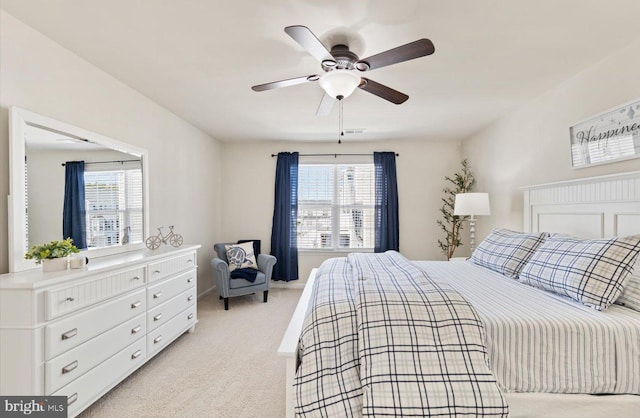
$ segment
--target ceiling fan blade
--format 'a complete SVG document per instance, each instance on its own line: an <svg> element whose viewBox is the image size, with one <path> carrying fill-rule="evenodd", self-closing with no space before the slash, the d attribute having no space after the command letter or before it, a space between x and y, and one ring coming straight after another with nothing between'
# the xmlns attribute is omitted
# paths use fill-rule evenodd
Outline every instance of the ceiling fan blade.
<svg viewBox="0 0 640 418"><path fill-rule="evenodd" d="M423 38L413 42L397 47L361 60L356 64L356 68L363 70L371 70L421 57L433 54L435 52L435 48L432 42L428 39Z"/></svg>
<svg viewBox="0 0 640 418"><path fill-rule="evenodd" d="M284 31L319 61L336 61L329 51L311 31L310 29L305 26L299 25L285 27Z"/></svg>
<svg viewBox="0 0 640 418"><path fill-rule="evenodd" d="M398 105L403 103L408 100L409 96L384 85L363 77L359 88L391 102Z"/></svg>
<svg viewBox="0 0 640 418"><path fill-rule="evenodd" d="M252 90L257 91L257 92L262 91L291 86L308 82L315 81L319 79L319 75L310 75L308 76L299 77L291 79L277 81L263 84L252 86Z"/></svg>
<svg viewBox="0 0 640 418"><path fill-rule="evenodd" d="M316 116L326 116L330 114L336 100L336 99L330 96L326 93L325 92L316 112Z"/></svg>

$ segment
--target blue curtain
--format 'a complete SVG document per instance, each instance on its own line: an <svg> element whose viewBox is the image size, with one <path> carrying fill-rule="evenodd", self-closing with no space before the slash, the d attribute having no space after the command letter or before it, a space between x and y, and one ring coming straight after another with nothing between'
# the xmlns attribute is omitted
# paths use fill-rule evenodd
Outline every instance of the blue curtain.
<svg viewBox="0 0 640 418"><path fill-rule="evenodd" d="M86 238L86 220L85 197L84 166L84 161L65 162L65 188L63 218L63 239L71 237L75 246L80 249L87 249Z"/></svg>
<svg viewBox="0 0 640 418"><path fill-rule="evenodd" d="M277 262L273 270L272 279L288 281L298 279L297 221L298 189L298 169L299 153L293 153L279 153L277 159L274 208L271 241L271 254L277 258Z"/></svg>
<svg viewBox="0 0 640 418"><path fill-rule="evenodd" d="M375 252L383 252L389 250L394 250L399 251L399 227L396 161L394 152L374 152L375 182Z"/></svg>

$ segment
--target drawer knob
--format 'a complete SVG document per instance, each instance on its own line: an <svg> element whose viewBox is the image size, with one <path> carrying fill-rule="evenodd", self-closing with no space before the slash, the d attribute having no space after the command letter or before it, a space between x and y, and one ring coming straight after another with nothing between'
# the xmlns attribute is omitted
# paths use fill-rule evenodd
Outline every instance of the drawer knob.
<svg viewBox="0 0 640 418"><path fill-rule="evenodd" d="M72 329L62 334L61 337L62 340L66 340L71 338L77 335L78 331L77 328Z"/></svg>
<svg viewBox="0 0 640 418"><path fill-rule="evenodd" d="M139 325L137 326L133 328L132 327L131 334L135 334L139 332L141 330L141 326Z"/></svg>
<svg viewBox="0 0 640 418"><path fill-rule="evenodd" d="M188 258L187 263L193 263L193 260L191 259L189 259Z"/></svg>
<svg viewBox="0 0 640 418"><path fill-rule="evenodd" d="M159 274L160 272L160 270L156 270L155 269L154 274Z"/></svg>
<svg viewBox="0 0 640 418"><path fill-rule="evenodd" d="M186 280L188 281L186 282L191 283L193 280L193 278L190 278Z"/></svg>
<svg viewBox="0 0 640 418"><path fill-rule="evenodd" d="M64 374L68 373L72 371L78 367L78 361L76 360L66 366L62 368L62 373Z"/></svg>
<svg viewBox="0 0 640 418"><path fill-rule="evenodd" d="M72 297L68 297L67 296L66 301L72 302L76 299Z"/></svg>
<svg viewBox="0 0 640 418"><path fill-rule="evenodd" d="M194 297L193 295L190 295L187 300L190 301L192 301Z"/></svg>
<svg viewBox="0 0 640 418"><path fill-rule="evenodd" d="M78 397L78 393L77 392L70 396L69 395L67 401L67 405L70 406L72 404L77 401Z"/></svg>
<svg viewBox="0 0 640 418"><path fill-rule="evenodd" d="M158 292L154 294L153 297L155 299L160 298L162 294L162 292Z"/></svg>
<svg viewBox="0 0 640 418"><path fill-rule="evenodd" d="M162 339L162 335L160 335L153 340L154 344L155 344L159 343Z"/></svg>
<svg viewBox="0 0 640 418"><path fill-rule="evenodd" d="M160 314L162 313L158 314L153 317L154 321L157 321L161 319L162 318L162 314Z"/></svg>
<svg viewBox="0 0 640 418"><path fill-rule="evenodd" d="M131 304L131 309L134 309L140 306L141 305L141 301L137 301Z"/></svg>
<svg viewBox="0 0 640 418"><path fill-rule="evenodd" d="M194 315L195 314L191 313L188 315L188 320L192 319Z"/></svg>
<svg viewBox="0 0 640 418"><path fill-rule="evenodd" d="M131 359L135 359L139 357L141 354L141 350L138 350L131 355Z"/></svg>
<svg viewBox="0 0 640 418"><path fill-rule="evenodd" d="M135 276L134 275L133 280L140 280L140 277L139 276Z"/></svg>

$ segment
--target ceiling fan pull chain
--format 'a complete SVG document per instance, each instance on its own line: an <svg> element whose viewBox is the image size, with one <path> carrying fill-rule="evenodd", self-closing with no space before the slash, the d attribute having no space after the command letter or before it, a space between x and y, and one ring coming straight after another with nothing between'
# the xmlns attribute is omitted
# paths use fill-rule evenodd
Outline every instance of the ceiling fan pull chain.
<svg viewBox="0 0 640 418"><path fill-rule="evenodd" d="M339 99L339 128L338 143L341 144L341 139L344 135L343 124L343 103L342 99Z"/></svg>

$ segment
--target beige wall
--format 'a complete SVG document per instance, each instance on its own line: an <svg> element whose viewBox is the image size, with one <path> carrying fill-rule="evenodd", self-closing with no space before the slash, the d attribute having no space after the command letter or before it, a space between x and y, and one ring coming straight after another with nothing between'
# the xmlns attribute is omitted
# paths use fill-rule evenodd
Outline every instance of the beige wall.
<svg viewBox="0 0 640 418"><path fill-rule="evenodd" d="M261 238L263 252L269 252L273 211L276 158L270 156L279 152L322 153L370 153L374 151L393 151L399 154L397 166L400 219L400 250L408 257L414 259L445 259L436 245L440 232L435 222L439 217L441 189L446 186L444 177L458 170L460 162L460 145L456 143L409 141L397 140L381 143L351 143L347 140L340 145L336 143L313 143L223 144L223 169L222 240L229 241L246 238ZM312 268L317 266L325 259L336 256L335 252L317 254L301 253L299 259L300 282L304 282ZM347 161L346 157L339 157L341 161Z"/></svg>
<svg viewBox="0 0 640 418"><path fill-rule="evenodd" d="M630 160L575 170L571 168L569 145L569 126L595 115L640 97L640 40L627 47L614 53L606 59L587 69L504 117L481 132L463 142L463 152L473 163L478 183L477 189L489 192L492 209L492 216L478 218L478 240L482 239L493 227L507 227L519 230L523 229L523 193L519 188L528 185L628 171L640 170L640 159Z"/></svg>
<svg viewBox="0 0 640 418"><path fill-rule="evenodd" d="M10 106L17 106L149 150L150 228L174 224L187 243L198 243L204 245L199 254L199 272L198 289L200 293L213 285L209 262L211 255L208 250L217 239L220 228L220 167L221 151L219 142L140 94L4 12L0 11L0 192L3 197L0 212L0 273L8 271L8 241L7 208L5 197L9 194L8 110Z"/></svg>

